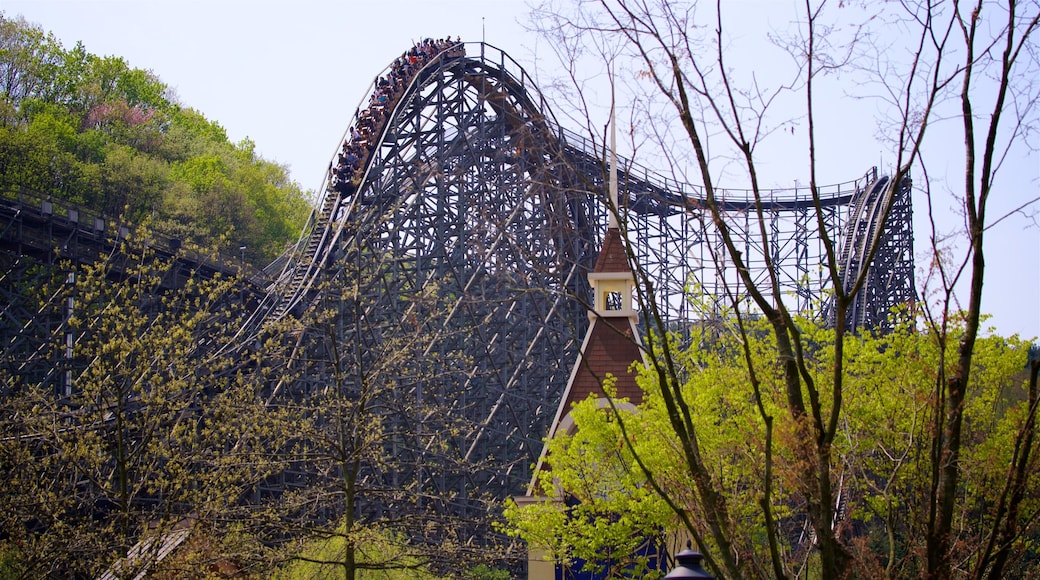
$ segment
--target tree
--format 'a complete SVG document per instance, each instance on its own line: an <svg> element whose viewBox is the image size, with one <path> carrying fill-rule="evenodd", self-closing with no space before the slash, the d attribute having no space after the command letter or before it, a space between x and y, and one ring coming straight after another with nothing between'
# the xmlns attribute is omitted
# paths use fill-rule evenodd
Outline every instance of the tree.
<svg viewBox="0 0 1040 580"><path fill-rule="evenodd" d="M743 380L752 388L745 404L757 414L754 428L762 439L762 473L747 489L754 490L756 514L769 550L768 570L779 578L791 573L781 549L781 516L790 508L779 499L796 486L819 553L819 574L827 579L839 577L858 560L853 546L835 531L843 495L838 445L846 420L853 364L846 346L854 329L846 327L848 309L863 286L866 271L845 283L834 240L825 231L819 197L821 162L848 141L825 142L819 119L825 114L823 99L844 91L877 103L896 185L915 167L928 208L933 269L926 281L930 293L919 303L929 338L940 345L925 415L930 422L929 487L915 514L927 514L911 531L926 544L919 568L926 577L945 578L953 574L953 562L980 553L971 563L976 576L1001 574L1001 564L987 555L998 542L978 552L957 543L955 516L963 508L964 412L973 396L971 374L980 328L985 259L984 234L1006 215L988 216L1002 163L1035 128L1036 84L1037 63L1033 40L1040 12L1036 4L906 2L878 7L806 2L792 31L773 35L792 64L788 78L758 52L754 61L733 63L731 16L722 9L669 1L654 3L604 0L543 7L537 25L579 85L578 71L592 61L578 59L589 51L603 63L632 71L626 86L634 91L633 119L650 114L656 122L633 124L631 145L657 144L655 150L679 175L688 160L703 191L704 205L723 242L711 258L734 264L740 280L726 293L744 357ZM821 357L811 332L797 320L785 302L774 268L763 282L750 277L745 251L732 233L720 201L719 183L738 178L748 187L761 223L767 181L779 129L803 130L805 150L798 163L816 204L818 233L826 249L822 269L831 289L835 328L827 357ZM653 331L648 337L649 362L690 483L683 502L655 480L659 473L645 470L649 485L661 491L718 574L737 578L756 574L755 561L741 557L746 528L724 479L707 464L706 432L696 427L699 410L682 390L681 367L663 339L665 329L648 280L631 254L638 281L641 309ZM952 234L943 230L936 208L945 203L930 183L932 157L948 138L937 131L955 118L964 147L964 185L953 198L960 203L965 226ZM764 360L751 351L753 318L768 321L770 355ZM797 475L784 482L773 481L783 442ZM1004 525L1018 529L1003 506L986 522L992 539ZM772 235L764 226L750 240L755 252L769 259ZM1017 449L1032 439L1032 408L1018 423ZM1002 203L1003 211L1036 210L1037 197ZM779 406L772 408L765 386L775 373L779 379ZM1005 487L1021 489L1028 476L1006 473ZM572 117L591 119L595 110L585 100ZM829 360L823 378L813 372L815 359ZM947 343L957 343L956 363L949 365ZM874 235L866 255L874 256L879 239ZM963 315L956 308L962 292L967 294ZM881 34L885 29L902 31L897 39ZM755 70L755 63L766 62L770 70ZM686 516L697 511L700 524ZM956 332L950 324L964 320Z"/></svg>
<svg viewBox="0 0 1040 580"><path fill-rule="evenodd" d="M453 507L462 491L439 484L446 472L480 468L473 462L468 463L451 441L474 427L461 418L458 399L445 400L432 395L442 384L453 384L471 368L467 353L441 354L436 345L460 330L441 327L443 289L431 278L417 288L394 274L391 256L369 260L349 254L330 266L299 314L263 331L286 342L290 349L273 365L283 370L268 392L269 405L286 410L294 428L269 442L288 469L260 486L263 502L242 506L236 519L253 536L267 539L268 548L253 565L257 571L363 579L375 574L432 577L489 562L479 546L464 545L473 522ZM391 317L399 309L408 313L401 321Z"/></svg>
<svg viewBox="0 0 1040 580"><path fill-rule="evenodd" d="M37 93L46 85L48 70L60 61L60 44L53 35L44 33L40 28L30 26L23 18L9 19L0 14L0 95L17 106L23 99Z"/></svg>
<svg viewBox="0 0 1040 580"><path fill-rule="evenodd" d="M538 485L542 496L568 498L566 502L544 502L505 511L512 531L528 542L548 549L551 557L563 561L580 559L593 564L638 553L638 544L681 526L668 502L686 506L684 513L699 534L706 534L708 513L700 508L696 485L684 463L681 440L675 435L654 369L646 367L639 378L646 398L633 412L618 401L619 417L592 396L571 411L578 430L549 441L547 458L552 470L540 471ZM852 575L907 577L925 572L926 537L920 529L927 520L928 473L929 398L939 361L945 357L935 336L905 323L883 336L858 335L845 340L849 361L842 426L833 446L840 491L835 530L853 555ZM748 403L758 396L747 380L748 363L740 334L704 327L692 331L690 347L671 345L683 382L676 389L695 412L691 416L706 468L732 508L735 552L747 565L747 576L770 577L770 547L760 540L769 533L757 506L764 478L769 477L777 520L777 543L786 575L803 576L812 568L812 552L804 538L808 533L797 434L785 416L784 376L776 371L764 374L757 386L767 413L779 419L775 440L768 442L760 428L760 411ZM967 425L961 465L966 481L954 531L966 546L982 547L998 516L991 486L1008 478L1009 466L1035 466L1039 457L1022 438L1032 429L1023 428L1034 413L1037 390L1034 361L1031 379L1022 369L1030 345L1023 341L992 336L979 340L972 387L974 397L965 412ZM808 319L796 320L817 347L807 359L809 373L822 385L831 380L834 331ZM1017 565L1004 571L1022 577L1035 574L1029 539L1040 533L1032 521L1006 546ZM765 320L751 322L747 350L755 367L767 366L776 348ZM1020 480L1023 513L1036 513L1039 482L1035 478ZM765 457L770 443L773 460L767 475ZM953 325L952 333L964 332L963 325Z"/></svg>
<svg viewBox="0 0 1040 580"><path fill-rule="evenodd" d="M242 373L251 360L209 356L198 347L236 316L231 290L236 281L184 270L186 262L161 258L140 245L134 234L116 251L95 263L67 269L68 275L53 287L38 289L41 315L59 316L62 322L37 354L51 357L60 380L43 377L35 384L15 375L3 375L0 456L7 482L0 497L4 545L13 555L19 576L96 576L108 570L120 577L131 577L153 565L161 541L146 542L218 517L237 501L242 490L267 475L275 466L262 445L278 422L279 413L264 409L256 376Z"/></svg>
<svg viewBox="0 0 1040 580"><path fill-rule="evenodd" d="M655 573L647 567L649 554L657 550L664 530L675 529L677 522L667 503L649 486L629 447L625 446L621 423L613 420L610 410L599 403L596 396L591 396L570 411L576 428L573 433L562 433L547 442L546 456L551 469L539 471L536 485L539 496L557 500L520 506L512 502L505 508L506 531L532 545L546 550L546 555L554 560L607 577L619 576L649 578ZM645 426L645 409L631 410L627 400L617 399L615 403L630 431L629 436L636 440L646 440L660 449L660 436L644 437L654 430L634 426ZM653 468L663 467L658 456ZM642 446L639 453L648 451Z"/></svg>
<svg viewBox="0 0 1040 580"><path fill-rule="evenodd" d="M309 195L288 178L287 168L263 159L249 140L231 144L223 128L193 110L180 106L157 74L131 67L122 57L91 55L81 43L68 51L36 25L0 15L0 98L0 187L21 188L86 206L95 211L136 223L148 222L151 229L205 246L220 243L235 249L245 246L244 256L254 263L265 263L275 258L299 234L310 210Z"/></svg>

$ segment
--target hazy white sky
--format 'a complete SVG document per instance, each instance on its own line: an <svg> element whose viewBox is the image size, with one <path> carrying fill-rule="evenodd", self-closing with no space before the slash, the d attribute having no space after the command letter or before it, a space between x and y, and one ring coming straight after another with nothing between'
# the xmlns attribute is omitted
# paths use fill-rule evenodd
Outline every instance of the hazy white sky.
<svg viewBox="0 0 1040 580"><path fill-rule="evenodd" d="M67 49L82 41L89 53L123 56L132 67L151 70L176 91L182 104L195 108L224 127L233 141L249 137L264 158L289 166L292 177L306 189L317 190L351 116L372 80L395 58L421 37L459 36L464 42L485 39L519 61L536 80L554 65L545 46L521 26L530 11L523 0L367 0L355 1L281 0L0 0L0 8L9 17L21 16L55 34ZM1001 334L1040 335L1040 231L1033 222L1016 216L990 231L985 310L994 314L991 322ZM862 116L848 114L840 108L831 108L832 122L848 147L831 153L827 180L851 181L872 165L885 162ZM1035 153L1011 169L1019 174L1008 200L1036 197L1040 161ZM739 0L741 8L753 12L774 11L771 27L790 19L781 12L790 2ZM924 248L924 231L916 233L919 248ZM642 164L654 169L653 160L636 158ZM916 207L915 220L920 220L924 208ZM927 255L918 252L918 268Z"/></svg>

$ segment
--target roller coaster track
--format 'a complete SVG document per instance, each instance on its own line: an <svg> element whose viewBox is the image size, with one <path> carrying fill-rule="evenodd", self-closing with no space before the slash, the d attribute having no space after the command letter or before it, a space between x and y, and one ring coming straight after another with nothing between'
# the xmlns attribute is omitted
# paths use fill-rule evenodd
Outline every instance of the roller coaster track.
<svg viewBox="0 0 1040 580"><path fill-rule="evenodd" d="M866 264L864 253L873 237L892 236L891 222L897 224L900 236L909 236L909 181L895 189L882 187L889 179L872 171L857 181L825 187L815 201L807 189L769 190L766 198L756 201L748 191L724 190L717 204L746 241L750 261L754 261L754 243L749 241L760 218L770 225L773 263L788 277L784 291L801 298L794 306L797 311L828 310L822 288L823 253L820 247L807 251L816 223L805 218L818 210L825 215L830 237L841 242L840 271L847 288ZM425 89L451 75L458 75L506 121L508 134L515 140L538 139L549 160L546 167L569 174L569 187L586 187L583 214L568 216L583 235L580 243L585 253L596 244L606 212L594 202L602 196L602 149L580 136L558 126L530 78L517 63L488 45L480 44L480 58L465 57L461 46L444 51L413 76L378 129L376 138L381 148L403 155L386 136L417 114L416 101ZM627 210L637 252L663 292L662 303L676 307L692 278L702 285L708 295L722 298L727 292L722 288L739 286L735 278L722 275L728 264L707 265L702 252L680 269L685 275L667 277L669 252L663 247L687 241L700 244L715 235L705 218L707 202L699 187L671 180L622 157L619 163ZM366 212L366 196L385 199L408 189L421 190L439 169L437 159L422 159L419 150L411 150L419 172L404 176L395 193L379 192L373 184L382 176L371 173L375 156L365 159L357 192L344 193L333 188L337 170L334 159L323 184L323 196L297 246L266 270L277 277L260 307L242 329L252 331L307 303L337 246L351 243L348 224L358 224L358 216ZM907 243L901 243L880 257L890 269L886 283L904 277L898 296L888 296L877 275L869 280L863 294L871 296L857 301L852 322L853 327L885 326L889 307L913 300L912 263ZM471 127L468 133L458 132L438 145L437 157L458 157L476 131ZM880 212L899 194L895 217L884 223ZM673 316L681 320L692 316L679 305ZM756 282L767 283L769 278L760 266ZM816 273L819 285L806 278ZM688 246L679 254L689 256Z"/></svg>
<svg viewBox="0 0 1040 580"><path fill-rule="evenodd" d="M366 305L358 323L372 326L351 331L372 345L393 335L394 321L409 317L412 307L395 295L432 289L443 298L441 309L425 326L431 333L423 355L466 353L474 358L468 370L439 387L416 388L409 396L456 400L472 426L451 446L465 463L495 458L495 469L463 473L469 488L515 493L538 449L550 410L558 397L584 327L585 313L572 297L588 293L584 274L592 265L606 222L603 148L559 127L544 99L522 67L499 50L483 43L453 47L428 60L390 101L373 133L376 142L347 187L341 160L333 158L323 186L324 194L298 244L268 271L276 280L236 340L247 341L263 326L301 312L321 295L322 282L334 271L379 271L378 280L359 289ZM894 189L873 170L858 180L821 188L815 200L807 188L765 191L758 203L750 191L719 191L719 206L737 238L755 282L768 291L772 284L767 257L791 310L823 318L829 316L824 248L816 225L821 214L828 235L842 249L839 268L847 288L864 268L873 269L851 314L857 327L885 327L891 306L914 300L908 181ZM734 264L727 260L701 188L670 180L629 160L621 160L622 205L634 253L652 281L669 319L678 325L724 313L735 294L746 302ZM872 264L867 264L865 252L874 236L883 242ZM687 295L698 286L705 298L694 308ZM766 252L756 237L761 228L770 233ZM366 113L359 105L354 122ZM880 219L891 204L888 221ZM458 486L444 479L440 487ZM352 143L348 130L342 144Z"/></svg>
<svg viewBox="0 0 1040 580"><path fill-rule="evenodd" d="M80 334L65 332L69 305L65 304L60 284L40 301L24 294L24 288L46 288L55 268L72 269L61 273L67 284L74 282L78 266L116 255L131 232L133 226L27 188L0 187L0 296L0 357L5 371L30 383L52 386L56 393L70 393L74 375L66 363L72 359ZM238 276L242 268L181 247L180 240L151 235L146 242L154 259L175 262L160 285L159 291L178 287L189 277ZM60 342L65 344L64 360L55 362L53 346ZM239 290L255 294L259 286L247 284ZM110 275L117 277L121 275L118 264L114 264Z"/></svg>
<svg viewBox="0 0 1040 580"><path fill-rule="evenodd" d="M886 213L897 215L909 215L910 182L894 183L887 177L880 177L872 181L853 201L839 259L839 268L845 292L851 292L858 276L864 276L863 286L856 295L847 314L847 326L854 328L866 328L879 326L878 322L893 308L909 304L913 299L913 260L893 260L900 247L912 247L912 230L908 221L885 220ZM878 245L876 256L871 264L869 252L873 245ZM893 297L902 297L900 302Z"/></svg>
<svg viewBox="0 0 1040 580"><path fill-rule="evenodd" d="M417 318L423 332L422 358L457 361L434 381L403 380L398 396L415 402L433 401L463 418L461 428L438 432L434 425L445 417L403 414L394 418L412 442L394 451L415 458L416 474L368 474L374 478L421 478L439 491L459 490L458 501L464 509L466 490L481 490L500 498L518 492L527 481L588 320L576 297L589 293L585 274L592 267L606 224L603 148L560 127L531 77L508 55L486 43L447 46L408 74L372 128L368 151L352 171L336 153L331 160L318 203L296 245L264 270L257 306L232 337L220 337L223 352L250 345L259 333L329 298L325 282L338 275L353 280L357 310L342 335L372 353L406 332L403 322ZM841 250L839 267L846 289L865 271L862 298L850 311L850 321L858 328L885 328L890 308L914 300L909 180L894 187L874 170L852 181L820 188L815 198L806 187L763 191L759 203L751 192L731 189L717 192L719 206L756 284L768 291L777 279L777 290L792 310L824 319L829 315L825 254L818 223ZM668 320L678 326L724 314L734 299L748 301L734 264L727 259L700 187L673 181L630 160L619 160L623 220L637 262L646 271ZM24 211L11 205L0 228L10 240L25 226ZM372 112L367 104L379 85L379 76L356 108L353 124ZM438 298L438 307L422 312L409 297L426 293ZM305 390L328 382L318 372L285 389ZM871 262L866 251L874 238L880 242ZM356 144L348 129L340 145Z"/></svg>

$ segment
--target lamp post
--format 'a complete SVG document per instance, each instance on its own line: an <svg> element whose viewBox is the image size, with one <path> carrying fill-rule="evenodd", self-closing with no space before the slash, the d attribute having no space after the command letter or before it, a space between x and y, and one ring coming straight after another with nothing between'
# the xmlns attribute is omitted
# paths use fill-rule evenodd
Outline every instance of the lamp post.
<svg viewBox="0 0 1040 580"><path fill-rule="evenodd" d="M682 579L686 578L695 579L711 579L715 578L702 568L701 563L704 556L700 553L687 548L676 555L678 565L665 576L666 579Z"/></svg>

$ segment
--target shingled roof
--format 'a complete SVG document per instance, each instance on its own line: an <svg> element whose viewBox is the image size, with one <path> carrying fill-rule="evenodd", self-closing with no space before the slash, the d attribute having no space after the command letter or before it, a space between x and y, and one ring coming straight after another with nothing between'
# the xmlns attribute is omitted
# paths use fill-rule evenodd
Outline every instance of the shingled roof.
<svg viewBox="0 0 1040 580"><path fill-rule="evenodd" d="M613 272L620 273L631 272L629 267L623 239L618 228L608 228L602 247L593 270L594 273L602 273Z"/></svg>
<svg viewBox="0 0 1040 580"><path fill-rule="evenodd" d="M617 378L616 386L617 396L627 398L636 406L641 402L642 392L636 383L634 374L628 371L633 362L642 361L642 356L637 343L638 337L633 334L628 317L606 317L595 320L585 343L570 384L566 393L566 411L574 403L580 402L593 393L600 397L605 396L601 386L608 373Z"/></svg>
<svg viewBox="0 0 1040 580"><path fill-rule="evenodd" d="M620 312L613 316L607 311L593 316L554 422L550 429L550 435L554 434L561 420L574 404L583 400L593 393L598 397L604 397L603 383L609 373L616 378L615 386L618 397L628 398L632 404L637 405L642 401L642 392L635 380L635 373L628 371L633 362L642 362L639 337L635 321L628 313ZM609 228L606 235L591 278L595 278L597 274L631 274L626 254L624 241L618 228Z"/></svg>

